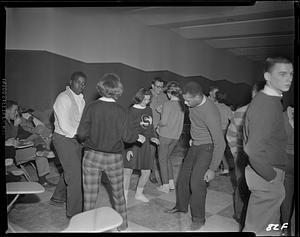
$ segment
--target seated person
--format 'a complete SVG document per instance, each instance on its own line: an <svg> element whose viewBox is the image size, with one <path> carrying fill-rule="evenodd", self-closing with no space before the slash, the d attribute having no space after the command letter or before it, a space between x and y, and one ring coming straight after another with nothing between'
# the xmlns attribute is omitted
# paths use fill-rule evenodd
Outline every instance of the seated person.
<svg viewBox="0 0 300 237"><path fill-rule="evenodd" d="M19 111L18 112L18 116L19 116L21 120L17 133L17 138L21 139L26 142L30 141L34 143L34 147L36 148L36 155L39 156L43 156L48 158L52 158L56 155L50 150L50 146L52 134L51 129L41 124L36 125L32 116L28 113L26 113L24 117L22 113L23 112Z"/></svg>
<svg viewBox="0 0 300 237"><path fill-rule="evenodd" d="M16 164L17 162L23 160L31 160L34 156L36 164L39 178L39 183L46 187L50 187L55 185L46 180L46 176L50 171L48 160L46 157L40 156L36 156L36 148L31 147L22 149L16 149L15 147L18 142L17 135L19 126L21 123L21 119L18 115L18 104L14 101L9 100L6 102L5 121L5 158L11 158L15 159Z"/></svg>

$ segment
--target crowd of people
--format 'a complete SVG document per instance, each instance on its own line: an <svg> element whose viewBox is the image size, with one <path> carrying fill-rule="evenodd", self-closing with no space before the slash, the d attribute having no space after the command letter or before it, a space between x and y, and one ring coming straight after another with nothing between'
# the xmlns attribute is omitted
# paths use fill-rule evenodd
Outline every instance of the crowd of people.
<svg viewBox="0 0 300 237"><path fill-rule="evenodd" d="M154 78L151 88L140 88L133 97L131 106L127 109L117 102L123 91L123 85L119 76L113 73L109 73L102 76L96 86L100 98L85 105L83 93L87 82L87 76L82 72L74 72L66 89L58 95L53 106L55 119L52 141L63 171L50 201L53 205L66 205L66 216L70 218L76 214L96 208L96 204L102 172L106 174L112 190L113 205L123 218L123 223L118 228L119 232L128 229L126 208L131 175L134 170L139 170L140 174L135 195L136 199L143 202L150 201L143 193L144 187L148 181L159 183L158 191L168 193L174 189L176 193L176 206L166 211L170 214L181 212L187 213L190 205L192 222L190 230L198 230L206 223L205 208L207 189L207 184L214 179L222 163L221 175L229 175L230 169L225 150L229 150L234 160L234 217L240 225L240 231L253 232L259 235L275 235L288 234L290 230L290 221L293 209L294 150L293 145L294 111L291 105L283 112L281 100L282 93L289 90L293 77L293 65L288 59L281 57L271 57L265 60L264 82L258 82L253 86L252 101L234 111L225 103L226 95L216 87L210 88L208 96L204 93L201 85L193 80L182 87L177 81L166 82L160 78ZM18 104L8 100L6 104L5 144L7 157L16 157L14 146L17 136L17 130L22 125L18 113ZM181 165L177 180L174 180L172 161L170 157L182 133L187 109L190 122L190 145ZM49 172L47 157L35 156L40 180L43 185L50 185L45 177ZM276 229L272 224L287 228Z"/></svg>

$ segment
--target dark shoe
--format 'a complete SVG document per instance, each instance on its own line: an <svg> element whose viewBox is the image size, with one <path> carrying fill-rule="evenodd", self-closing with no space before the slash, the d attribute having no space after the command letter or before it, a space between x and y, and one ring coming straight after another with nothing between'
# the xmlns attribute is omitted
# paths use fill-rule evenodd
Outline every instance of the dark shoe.
<svg viewBox="0 0 300 237"><path fill-rule="evenodd" d="M165 213L173 214L176 213L187 213L187 211L182 211L180 210L175 207L174 208L166 210Z"/></svg>
<svg viewBox="0 0 300 237"><path fill-rule="evenodd" d="M205 224L205 222L193 221L190 227L191 231L196 231L201 229L201 226L202 228Z"/></svg>
<svg viewBox="0 0 300 237"><path fill-rule="evenodd" d="M151 182L154 184L157 184L158 182L156 178L155 177L151 177L151 175L149 179L150 181Z"/></svg>
<svg viewBox="0 0 300 237"><path fill-rule="evenodd" d="M47 181L43 183L39 183L45 188L51 188L56 186L56 184L54 184L48 181Z"/></svg>
<svg viewBox="0 0 300 237"><path fill-rule="evenodd" d="M49 204L55 206L60 207L64 207L65 206L65 202L63 201L55 201L52 199L50 199Z"/></svg>
<svg viewBox="0 0 300 237"><path fill-rule="evenodd" d="M233 217L233 218L237 223L241 224L241 219L234 214L232 217Z"/></svg>

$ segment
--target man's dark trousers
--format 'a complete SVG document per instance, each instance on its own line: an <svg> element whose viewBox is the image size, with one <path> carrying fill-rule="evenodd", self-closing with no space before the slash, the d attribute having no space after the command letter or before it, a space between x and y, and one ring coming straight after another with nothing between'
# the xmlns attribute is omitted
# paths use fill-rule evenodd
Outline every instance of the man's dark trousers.
<svg viewBox="0 0 300 237"><path fill-rule="evenodd" d="M213 144L205 144L197 146L192 145L189 149L187 154L184 160L178 177L176 193L176 209L183 211L188 211L188 205L190 202L191 213L192 217L192 221L197 222L205 222L205 205L207 189L207 184L204 180L204 176L209 167L212 158L213 148Z"/></svg>
<svg viewBox="0 0 300 237"><path fill-rule="evenodd" d="M52 197L57 200L62 200L66 199L66 214L69 218L83 211L83 204L82 181L82 148L76 139L68 138L59 134L55 133L53 135L53 143L59 159L63 169L63 174L61 175L55 191Z"/></svg>

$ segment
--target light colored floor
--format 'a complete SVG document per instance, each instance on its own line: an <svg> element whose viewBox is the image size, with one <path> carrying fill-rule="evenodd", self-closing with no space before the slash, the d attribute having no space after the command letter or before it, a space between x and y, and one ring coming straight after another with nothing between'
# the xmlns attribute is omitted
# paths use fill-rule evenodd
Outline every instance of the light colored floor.
<svg viewBox="0 0 300 237"><path fill-rule="evenodd" d="M157 186L148 181L144 193L150 199L150 203L144 203L139 201L134 198L134 194L138 178L138 174L133 174L130 187L127 213L129 224L129 231L136 232L182 232L189 231L191 220L190 212L183 214L167 214L163 212L167 209L172 208L175 204L175 192L173 191L168 194L160 192L156 188ZM16 232L58 232L64 230L67 226L69 221L65 215L65 208L61 207L51 206L48 202L55 188L51 188L40 194L24 195L20 197L12 209L9 213L8 217ZM198 231L203 232L238 232L239 227L236 221L232 217L233 214L232 195L233 190L230 177L218 176L209 184L206 202L206 225ZM184 149L178 148L173 154L172 158L174 169L174 174L176 179L184 154ZM101 185L97 203L97 206L111 206L109 196L105 186ZM54 183L58 182L58 172L56 167L52 161L50 162L51 170L51 174L47 177ZM34 172L29 165L28 168L29 172L34 176Z"/></svg>

